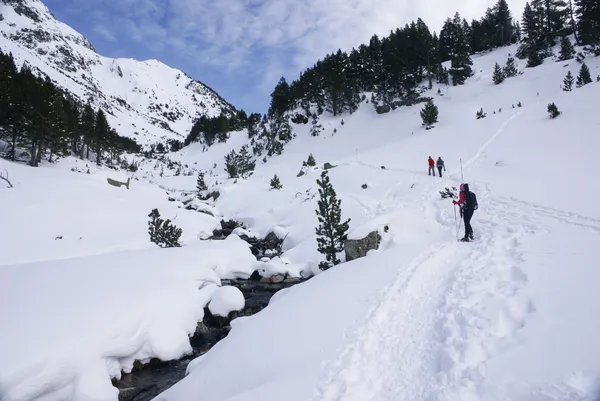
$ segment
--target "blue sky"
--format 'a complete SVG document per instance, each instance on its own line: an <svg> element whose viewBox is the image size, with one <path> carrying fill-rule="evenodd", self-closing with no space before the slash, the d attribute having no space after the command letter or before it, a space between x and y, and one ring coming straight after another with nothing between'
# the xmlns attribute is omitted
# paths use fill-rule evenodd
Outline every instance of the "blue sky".
<svg viewBox="0 0 600 401"><path fill-rule="evenodd" d="M497 0L43 0L57 18L85 35L100 54L110 57L128 57L142 60L157 59L188 74L211 87L237 107L250 112L266 112L273 87L282 75L290 81L298 77L299 73L327 54L340 48L348 49L368 41L373 34L386 35L393 29L421 16L432 30L438 30L444 20L458 10L467 19L478 18ZM508 0L514 16L520 18L525 0Z"/></svg>

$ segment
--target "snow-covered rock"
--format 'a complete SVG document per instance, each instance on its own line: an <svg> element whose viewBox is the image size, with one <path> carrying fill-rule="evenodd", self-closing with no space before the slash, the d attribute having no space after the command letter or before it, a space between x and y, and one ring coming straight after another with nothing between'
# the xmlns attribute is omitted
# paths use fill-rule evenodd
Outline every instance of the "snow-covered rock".
<svg viewBox="0 0 600 401"><path fill-rule="evenodd" d="M240 311L244 308L245 304L244 294L236 287L230 286L218 287L212 296L212 299L208 306L210 312L216 316L227 317L231 311Z"/></svg>

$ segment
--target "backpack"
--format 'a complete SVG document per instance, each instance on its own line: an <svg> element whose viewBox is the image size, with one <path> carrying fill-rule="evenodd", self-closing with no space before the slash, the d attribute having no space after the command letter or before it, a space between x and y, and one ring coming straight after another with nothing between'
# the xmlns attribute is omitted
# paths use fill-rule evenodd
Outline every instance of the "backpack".
<svg viewBox="0 0 600 401"><path fill-rule="evenodd" d="M465 205L466 209L472 210L476 210L478 209L478 205L476 196L473 192L469 191L466 195L465 200L466 200Z"/></svg>

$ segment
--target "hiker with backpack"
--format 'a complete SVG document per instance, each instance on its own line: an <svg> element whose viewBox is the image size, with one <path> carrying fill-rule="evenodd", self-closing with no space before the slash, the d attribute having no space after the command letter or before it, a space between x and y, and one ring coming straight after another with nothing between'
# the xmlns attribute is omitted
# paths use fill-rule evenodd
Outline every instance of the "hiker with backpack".
<svg viewBox="0 0 600 401"><path fill-rule="evenodd" d="M458 205L460 208L460 214L464 221L465 229L465 236L460 241L467 242L474 239L472 226L471 226L470 222L473 216L474 211L478 209L477 199L474 193L469 190L468 184L460 184L460 193L458 201L453 201L453 205Z"/></svg>
<svg viewBox="0 0 600 401"><path fill-rule="evenodd" d="M433 157L429 156L428 161L429 168L428 175L430 175L431 177L432 173L435 178L435 161L431 158Z"/></svg>
<svg viewBox="0 0 600 401"><path fill-rule="evenodd" d="M441 179L442 175L442 167L444 171L446 171L445 164L441 157L438 157L438 159L436 163L438 171L439 171L439 176Z"/></svg>

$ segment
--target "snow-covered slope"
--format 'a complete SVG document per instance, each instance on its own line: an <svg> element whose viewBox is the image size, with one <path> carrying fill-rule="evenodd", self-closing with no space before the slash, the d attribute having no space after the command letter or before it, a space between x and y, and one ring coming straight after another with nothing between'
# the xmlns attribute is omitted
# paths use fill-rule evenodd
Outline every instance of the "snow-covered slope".
<svg viewBox="0 0 600 401"><path fill-rule="evenodd" d="M556 63L552 60L496 87L491 81L494 62L503 63L512 47L474 58L476 74L462 87L430 91L440 109L440 122L429 132L420 127L419 107L403 108L379 117L368 104L353 115L325 121L326 134L314 139L304 132L286 148L283 155L263 165L249 181L231 185L218 202L220 209L264 230L276 223L289 232L285 262L311 264L318 262L314 237L315 181L318 171L296 178L302 162L311 151L320 165L326 161L338 166L329 175L342 201L344 217L351 217L352 236L358 237L375 228L383 235L381 248L367 257L338 266L288 291L255 317L236 319L231 334L189 369L190 375L156 400L254 401L263 400L314 401L470 400L596 400L600 383L598 338L600 334L597 259L600 242L600 213L596 200L600 192L596 161L600 142L597 106L600 84L596 82L568 93L559 88L568 69L577 75L580 65L574 61ZM451 202L441 199L438 191L461 183L460 159L465 180L478 195L480 207L473 220L476 242L457 243L457 224ZM427 156L443 157L449 169L443 178L426 176ZM276 172L282 181L282 191L268 191L268 179ZM563 113L552 121L545 108L553 101ZM600 59L586 59L594 78L600 73ZM475 120L475 112L483 106L488 118Z"/></svg>
<svg viewBox="0 0 600 401"><path fill-rule="evenodd" d="M6 53L12 52L19 66L25 63L42 73L47 75L56 83L76 96L83 102L91 101L95 107L103 107L109 114L109 122L123 136L132 137L142 145L172 138L183 140L191 128L193 120L202 115L217 116L222 112L231 113L235 108L205 85L192 79L183 72L172 68L156 60L139 61L131 59L113 59L99 55L88 40L79 33L56 19L40 0L0 0L0 50Z"/></svg>
<svg viewBox="0 0 600 401"><path fill-rule="evenodd" d="M421 127L420 106L404 107L380 116L365 103L355 114L320 119L325 129L320 137L310 137L309 126L294 125L297 136L280 155L258 165L252 178L235 182L226 179L222 156L248 142L243 132L205 151L196 143L169 157L186 167L206 171L206 183L222 195L210 205L217 218L176 207L178 202L168 202L164 188L188 190L195 188L196 176L178 175L155 161L142 163L130 190L108 186L105 177L125 179L105 170L79 174L67 170L82 162L66 159L57 164L34 169L0 160L0 171L8 170L15 188L0 187L0 204L5 212L0 233L0 305L15 305L0 312L0 349L0 392L7 400L116 400L108 376L130 368L133 359L152 356L175 357L187 351L187 337L200 315L194 304L206 304L209 290L193 291L199 287L215 289L218 277L246 276L254 270L287 273L294 276L314 271L320 259L315 242L317 183L324 162L335 164L328 175L342 202L343 218L351 218L351 237L358 238L375 229L382 235L381 247L364 258L342 264L276 296L265 310L251 317L236 318L229 336L188 367L189 376L156 399L163 400L243 401L536 400L595 400L600 382L599 312L597 255L600 242L600 213L595 202L600 193L596 162L600 142L597 106L600 84L595 82L567 93L559 88L566 71L578 74L578 62L547 62L497 86L492 83L493 66L515 51L513 46L474 58L475 75L462 87L434 87L428 94L440 108L440 122L429 132ZM216 226L221 215L242 221L259 236L273 230L284 239L284 255L268 263L254 261L244 243L233 233L225 242L197 242ZM477 195L480 207L473 220L476 242L459 244L453 205L438 192L466 181ZM182 249L156 250L146 235L147 213L154 206L184 230ZM448 169L443 178L427 176L427 156L444 158ZM318 167L296 176L310 152L315 156ZM36 329L51 334L30 350L31 332ZM593 78L600 74L600 58L587 58ZM553 121L545 109L553 101L563 113ZM270 191L268 182L277 173L284 188ZM111 320L115 305L129 305L121 318ZM99 287L86 295L75 283ZM488 117L477 121L474 114L483 106ZM63 302L67 316L52 319ZM181 311L172 316L160 305L163 298L167 309ZM136 281L147 264L149 277ZM67 347L72 335L76 350Z"/></svg>

